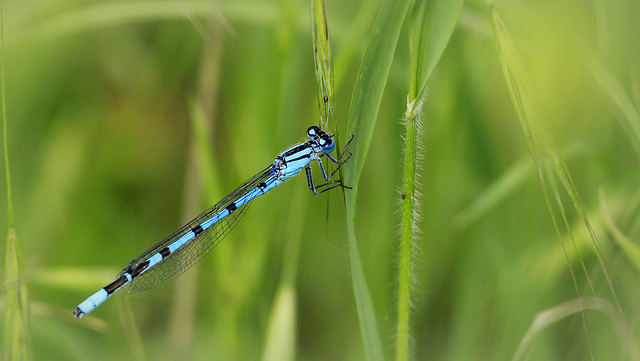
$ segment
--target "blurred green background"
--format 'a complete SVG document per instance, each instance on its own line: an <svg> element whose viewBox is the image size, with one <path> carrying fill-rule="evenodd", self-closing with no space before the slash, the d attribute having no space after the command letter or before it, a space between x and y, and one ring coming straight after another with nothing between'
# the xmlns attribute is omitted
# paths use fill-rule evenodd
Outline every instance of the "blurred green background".
<svg viewBox="0 0 640 361"><path fill-rule="evenodd" d="M303 139L307 127L318 122L308 1L128 1L4 1L5 72L9 143L16 225L29 282L33 360L253 360L270 357L270 340L280 337L297 360L361 360L365 358L351 283L344 208L337 193L313 197L301 176L258 200L234 231L198 266L164 286L136 295L118 294L79 322L70 315L76 305L113 279L127 263L269 164L278 153ZM640 230L639 154L640 56L639 2L632 0L496 1L496 7L514 39L529 75L543 125L569 168L603 250L607 278L570 200L564 199L572 232L557 236L524 135L505 85L484 0L466 1L457 28L429 86L423 117L423 166L420 172L421 212L412 317L412 347L415 360L511 360L522 343L528 360L637 360L638 262L633 262ZM401 34L371 146L359 185L356 233L387 359L393 355L397 293L397 271L403 125L400 120L406 107L409 59L406 29ZM338 127L345 130L353 86L379 1L326 1L336 70ZM6 219L6 192L0 192L0 218ZM0 222L0 234L7 234L6 222ZM589 308L593 296L602 302ZM579 312L578 296L587 310Z"/></svg>

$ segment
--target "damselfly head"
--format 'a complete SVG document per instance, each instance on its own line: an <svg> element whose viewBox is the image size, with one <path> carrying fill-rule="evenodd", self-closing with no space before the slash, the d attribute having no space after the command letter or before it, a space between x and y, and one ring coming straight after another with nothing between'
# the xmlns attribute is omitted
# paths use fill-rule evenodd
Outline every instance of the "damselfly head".
<svg viewBox="0 0 640 361"><path fill-rule="evenodd" d="M323 132L318 142L322 148L324 154L325 153L330 153L334 150L335 146L335 142L332 139L328 134Z"/></svg>
<svg viewBox="0 0 640 361"><path fill-rule="evenodd" d="M310 126L307 131L307 135L310 139L314 140L318 138L320 133L325 133L317 126Z"/></svg>
<svg viewBox="0 0 640 361"><path fill-rule="evenodd" d="M335 149L335 144L331 136L322 130L317 126L310 126L307 131L307 136L311 139L317 142L317 143L322 149L323 153L330 153Z"/></svg>

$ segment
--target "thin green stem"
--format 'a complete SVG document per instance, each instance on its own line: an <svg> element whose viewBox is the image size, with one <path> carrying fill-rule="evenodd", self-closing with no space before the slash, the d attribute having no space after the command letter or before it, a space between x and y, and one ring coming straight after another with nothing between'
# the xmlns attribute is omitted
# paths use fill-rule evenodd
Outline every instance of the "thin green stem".
<svg viewBox="0 0 640 361"><path fill-rule="evenodd" d="M417 116L407 118L405 123L405 151L402 196L402 213L401 228L398 302L398 313L396 347L396 361L406 361L409 357L410 327L409 322L410 318L412 266L413 262L412 257L413 241L415 236L416 204L415 194L418 146L418 126L419 118Z"/></svg>
<svg viewBox="0 0 640 361"><path fill-rule="evenodd" d="M8 144L7 115L5 83L4 60L4 2L0 0L0 85L2 109L3 141L7 194L8 232L3 283L3 288L5 295L4 349L5 360L29 360L29 321L28 296L25 269L17 236L15 231L11 189Z"/></svg>
<svg viewBox="0 0 640 361"><path fill-rule="evenodd" d="M4 50L4 3L0 1L0 85L2 96L2 108L3 130L3 139L4 155L7 193L7 202L8 224L9 228L14 228L14 220L12 199L11 192L11 182L9 162L8 149L7 113L5 93Z"/></svg>
<svg viewBox="0 0 640 361"><path fill-rule="evenodd" d="M418 218L419 213L416 186L418 175L418 162L420 147L420 124L423 102L425 97L427 83L436 65L439 61L448 43L462 8L462 0L432 0L415 3L409 19L409 47L411 56L408 99L405 113L404 160L402 195L402 210L398 286L398 306L396 348L396 361L407 361L410 356L410 318L414 259L413 258Z"/></svg>

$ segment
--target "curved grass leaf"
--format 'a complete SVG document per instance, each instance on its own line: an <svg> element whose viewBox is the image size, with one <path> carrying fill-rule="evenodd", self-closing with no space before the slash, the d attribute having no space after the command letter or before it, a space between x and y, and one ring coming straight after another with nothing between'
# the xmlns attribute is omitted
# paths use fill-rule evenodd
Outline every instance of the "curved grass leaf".
<svg viewBox="0 0 640 361"><path fill-rule="evenodd" d="M368 360L384 360L383 349L380 340L375 313L360 259L355 236L355 213L357 185L371 141L376 120L401 28L412 1L392 0L386 0L382 6L371 38L364 55L357 77L351 104L348 125L348 134L354 136L351 150L353 156L346 166L346 183L355 189L346 194L348 233L352 278L360 326L366 354Z"/></svg>
<svg viewBox="0 0 640 361"><path fill-rule="evenodd" d="M411 106L407 109L407 117L419 110L418 103L423 97L427 83L436 65L440 59L450 39L461 13L463 0L455 0L449 1L443 0L433 1L419 1L413 11L409 27L409 40L411 55L411 61L410 84L408 101Z"/></svg>
<svg viewBox="0 0 640 361"><path fill-rule="evenodd" d="M613 239L625 253L627 257L636 270L640 271L640 248L633 240L626 236L622 230L615 224L614 218L610 213L606 198L602 189L600 189L599 197L600 195L601 212L604 224L612 236ZM626 193L625 196L629 197Z"/></svg>
<svg viewBox="0 0 640 361"><path fill-rule="evenodd" d="M594 55L587 55L590 72L600 87L611 102L620 112L622 116L614 118L619 121L629 138L637 153L640 153L640 113L637 108L631 95L625 88L612 72L599 58Z"/></svg>
<svg viewBox="0 0 640 361"><path fill-rule="evenodd" d="M272 22L277 15L276 8L270 4L258 2L247 3L238 1L225 4L225 15L224 17L216 5L210 2L196 1L181 1L170 0L166 1L154 1L101 3L45 20L34 26L28 27L29 30L13 38L11 45L18 44L26 41L43 42L51 41L57 38L86 31L96 30L107 27L112 27L130 23L165 20L183 20L187 19L193 21L194 17L209 17L213 15L231 35L236 33L225 16L237 18L254 24L259 23ZM244 9L252 9L249 13Z"/></svg>
<svg viewBox="0 0 640 361"><path fill-rule="evenodd" d="M464 230L485 215L491 210L497 207L507 198L515 192L528 179L533 175L535 171L534 166L531 162L529 156L520 159L515 162L477 197L454 218L453 223L459 230ZM586 150L581 147L575 146L562 151L567 160L581 156L584 156Z"/></svg>
<svg viewBox="0 0 640 361"><path fill-rule="evenodd" d="M594 252L599 262L617 310L623 316L622 309L613 285L613 280L618 279L611 275L610 264L606 257L606 253L595 232L590 222L577 189L567 168L557 151L546 138L530 88L531 84L512 39L505 25L490 1L491 22L500 60L510 95L522 127L525 133L542 186L543 194L555 229L559 239L563 238L562 234L566 233L586 279L591 295L597 295L596 291L577 244L568 219L568 212L562 200L563 190L569 198L578 217L591 240ZM564 255L567 261L579 303L582 299L578 283L570 260L569 249L561 242ZM582 313L582 323L587 338L590 345L589 335L584 314ZM593 351L590 347L591 356L593 359Z"/></svg>
<svg viewBox="0 0 640 361"><path fill-rule="evenodd" d="M633 336L625 328L624 323L618 316L615 311L615 307L604 299L593 297L584 297L584 298L572 300L543 311L537 314L525 335L521 341L515 354L512 361L529 360L529 355L535 344L535 338L545 330L565 319L577 313L582 313L586 310L592 310L598 312L602 317L606 317L608 323L612 325L617 338L622 340L629 348L625 351L629 353L630 359L636 359L640 356L640 352L633 341Z"/></svg>
<svg viewBox="0 0 640 361"><path fill-rule="evenodd" d="M354 137L351 148L353 155L351 159L346 165L346 180L349 185L357 185L371 141L383 93L400 32L405 16L412 1L392 0L386 0L382 6L371 38L364 55L357 77L350 108L348 127L348 135ZM355 199L355 192L348 192L354 194L351 198Z"/></svg>
<svg viewBox="0 0 640 361"><path fill-rule="evenodd" d="M346 74L350 71L354 58L361 51L361 45L369 34L377 15L380 1L376 0L375 2L370 0L362 3L351 24L349 29L345 34L341 34L341 46L336 56L335 65L335 86L338 90L344 82Z"/></svg>

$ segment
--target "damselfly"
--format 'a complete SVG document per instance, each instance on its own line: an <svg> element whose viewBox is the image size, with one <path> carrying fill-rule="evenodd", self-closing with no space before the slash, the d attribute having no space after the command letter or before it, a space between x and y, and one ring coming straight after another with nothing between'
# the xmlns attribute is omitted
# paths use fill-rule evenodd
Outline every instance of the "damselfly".
<svg viewBox="0 0 640 361"><path fill-rule="evenodd" d="M343 159L352 137L346 145L342 153L337 159L330 155L336 146L333 137L316 126L310 126L306 132L310 140L289 149L277 156L272 164L245 182L218 203L201 214L174 233L146 251L129 263L118 275L116 280L89 297L72 312L78 320L101 304L115 292L121 289L127 294L146 290L159 285L181 274L197 262L220 242L240 220L253 199L269 191L304 169L310 190L315 195L337 187L349 188L339 180L330 181L337 171L350 158L351 153ZM317 161L323 177L326 183L315 186L310 165L312 161ZM335 170L328 176L321 159L325 155L329 160L337 165Z"/></svg>

